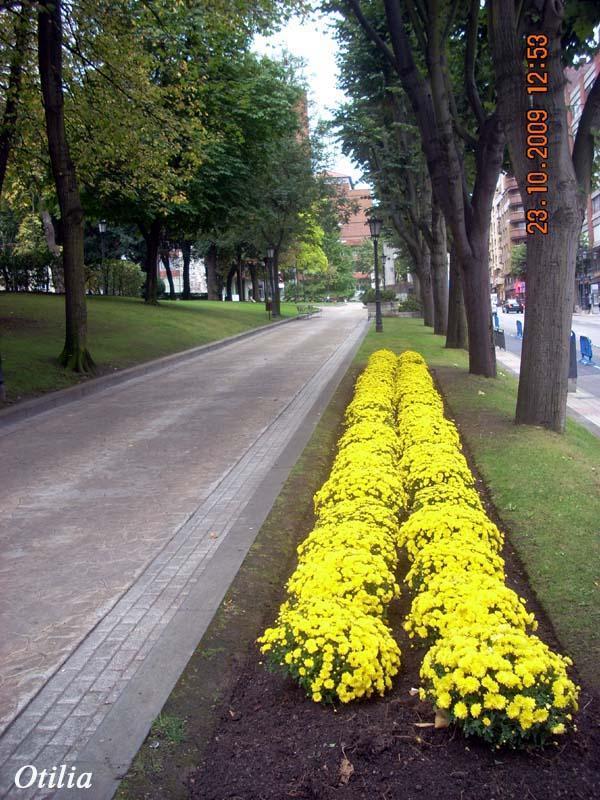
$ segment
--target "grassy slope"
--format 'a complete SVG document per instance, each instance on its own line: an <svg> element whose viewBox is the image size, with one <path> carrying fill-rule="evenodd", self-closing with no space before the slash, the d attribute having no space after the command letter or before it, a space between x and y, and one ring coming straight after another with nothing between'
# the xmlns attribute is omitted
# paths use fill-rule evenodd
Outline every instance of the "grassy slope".
<svg viewBox="0 0 600 800"><path fill-rule="evenodd" d="M229 336L266 324L268 320L263 304L198 301L163 302L157 307L147 306L140 300L132 298L88 297L89 347L100 374L126 367ZM48 295L0 294L0 345L8 400L13 401L77 383L78 377L61 369L56 362L64 341L64 298ZM294 304L282 304L282 316L293 316L297 312Z"/></svg>
<svg viewBox="0 0 600 800"><path fill-rule="evenodd" d="M502 373L494 380L468 375L466 352L444 350L444 337L436 337L416 319L385 319L384 334L368 336L357 356L361 362L375 348L388 347L397 352L408 348L421 352L432 368L469 449L490 491L491 497L529 576L530 584L547 612L565 649L574 657L582 675L592 685L600 689L597 665L600 653L600 439L570 420L564 437L533 427L515 426L513 422L517 384L515 376Z"/></svg>

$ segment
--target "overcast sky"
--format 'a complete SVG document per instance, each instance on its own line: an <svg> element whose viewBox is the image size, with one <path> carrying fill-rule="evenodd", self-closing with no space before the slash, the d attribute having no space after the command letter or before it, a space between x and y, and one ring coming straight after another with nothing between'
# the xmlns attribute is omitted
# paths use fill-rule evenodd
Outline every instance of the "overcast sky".
<svg viewBox="0 0 600 800"><path fill-rule="evenodd" d="M278 33L271 37L256 37L254 50L277 58L284 50L304 60L305 64L304 74L309 86L309 109L311 127L315 124L316 118L327 119L331 118L330 111L344 101L344 94L336 87L337 71L335 60L335 51L336 45L328 28L327 17L312 15L309 20L303 22L294 18ZM331 148L332 158L331 169L351 176L356 182L360 176L360 170L342 154L339 147L332 143Z"/></svg>

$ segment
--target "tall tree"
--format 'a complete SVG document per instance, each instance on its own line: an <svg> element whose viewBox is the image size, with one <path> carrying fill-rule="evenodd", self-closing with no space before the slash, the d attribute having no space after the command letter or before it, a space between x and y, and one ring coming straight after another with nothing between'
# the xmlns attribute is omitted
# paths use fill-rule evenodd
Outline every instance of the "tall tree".
<svg viewBox="0 0 600 800"><path fill-rule="evenodd" d="M66 324L65 343L60 359L63 365L77 372L90 372L95 365L87 348L87 314L85 297L84 250L84 217L75 167L71 158L65 129L62 60L62 11L61 0L41 0L38 4L38 57L40 80L44 105L49 154L61 213Z"/></svg>
<svg viewBox="0 0 600 800"><path fill-rule="evenodd" d="M562 433L565 426L568 382L569 342L574 295L576 254L586 199L590 192L594 152L594 129L600 128L600 76L593 83L580 120L572 153L569 144L570 140L564 91L564 68L572 48L585 50L585 42L576 43L578 29L591 34L600 17L596 4L566 3L553 0L528 0L516 3L511 0L488 0L488 11L500 115L507 137L510 157L523 200L528 226L526 266L527 278L527 301L516 416L516 423L540 425ZM537 191L529 176L534 171L537 180L546 178L543 192ZM535 137L536 148L528 139L528 129L544 133Z"/></svg>
<svg viewBox="0 0 600 800"><path fill-rule="evenodd" d="M15 9L16 17L14 24L14 43L12 42L8 79L5 96L5 102L0 125L0 198L2 193L10 151L13 145L16 133L20 94L26 57L26 51L30 30L30 6L24 2L20 9Z"/></svg>
<svg viewBox="0 0 600 800"><path fill-rule="evenodd" d="M456 28L456 11L465 9L465 4L443 0L384 0L385 22L378 16L376 24L366 13L366 4L356 0L346 0L340 7L346 12L354 15L373 44L379 48L397 74L413 109L436 200L442 209L460 262L469 332L469 368L472 373L493 377L496 371L489 297L489 262L488 239L492 200L504 153L504 138L497 114L486 112L473 79L472 66L476 60L480 29L479 0L469 0L467 21L462 27L464 31L462 92L468 101L468 107L477 127L476 134L465 128L458 106L448 54L448 39ZM472 182L466 166L465 145L473 151L474 173ZM461 40L456 38L453 42L455 53L461 53Z"/></svg>

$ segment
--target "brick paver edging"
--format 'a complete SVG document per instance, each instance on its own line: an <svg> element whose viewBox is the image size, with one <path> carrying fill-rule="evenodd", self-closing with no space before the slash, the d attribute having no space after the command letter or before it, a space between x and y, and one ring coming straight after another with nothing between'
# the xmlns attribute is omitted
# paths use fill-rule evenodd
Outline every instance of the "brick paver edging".
<svg viewBox="0 0 600 800"><path fill-rule="evenodd" d="M89 395L97 393L126 381L177 365L204 353L221 348L236 342L265 332L282 325L298 320L300 317L291 317L254 328L235 335L146 362L99 377L90 379L78 385L55 391L43 396L22 402L15 406L0 410L0 428L24 420L60 406L68 404Z"/></svg>

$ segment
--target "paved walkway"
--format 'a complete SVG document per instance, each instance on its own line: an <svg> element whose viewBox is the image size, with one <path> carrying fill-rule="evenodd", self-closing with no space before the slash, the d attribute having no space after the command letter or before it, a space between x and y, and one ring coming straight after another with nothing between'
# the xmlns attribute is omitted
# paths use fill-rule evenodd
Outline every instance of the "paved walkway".
<svg viewBox="0 0 600 800"><path fill-rule="evenodd" d="M209 623L287 475L366 331L365 311L355 304L323 311L322 317L295 322L164 370L103 391L0 431L3 452L0 503L2 509L2 581L0 718L5 731L0 741L0 796L33 797L33 790L9 791L17 769L27 763L41 769L64 763L94 772L94 790L36 793L36 797L55 796L109 798Z"/></svg>

